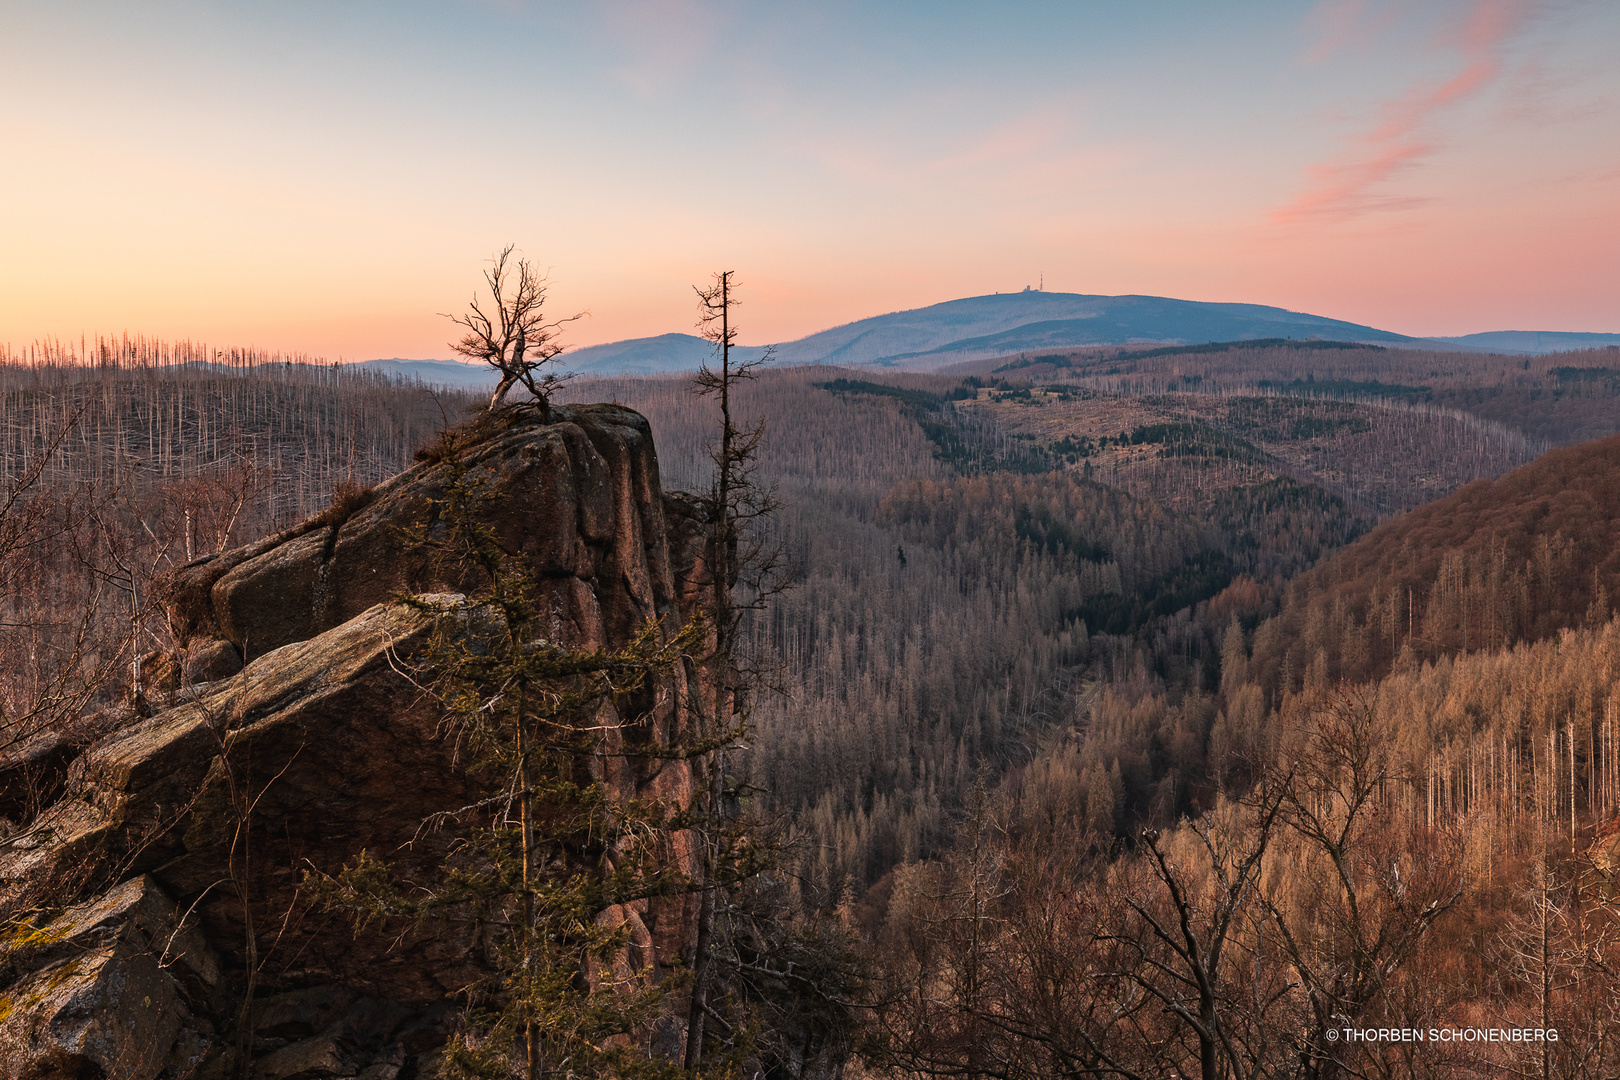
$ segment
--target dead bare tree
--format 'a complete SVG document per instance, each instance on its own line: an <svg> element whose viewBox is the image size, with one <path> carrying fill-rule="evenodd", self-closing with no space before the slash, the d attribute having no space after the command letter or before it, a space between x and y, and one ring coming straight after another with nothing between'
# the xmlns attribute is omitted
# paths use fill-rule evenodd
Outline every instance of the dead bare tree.
<svg viewBox="0 0 1620 1080"><path fill-rule="evenodd" d="M1280 820L1286 833L1280 845L1295 863L1292 881L1274 880L1261 895L1272 924L1302 986L1308 1008L1299 1045L1298 1076L1324 1080L1350 1071L1328 1031L1361 1022L1378 1009L1400 1013L1393 991L1399 973L1415 955L1435 924L1462 899L1466 888L1459 835L1399 816L1391 793L1403 780L1394 763L1388 720L1363 692L1343 690L1330 694L1284 741L1288 778L1280 782Z"/></svg>
<svg viewBox="0 0 1620 1080"><path fill-rule="evenodd" d="M474 296L465 315L444 315L468 333L450 346L458 355L491 365L502 376L488 404L491 411L498 407L510 389L521 381L538 403L542 418L549 419L549 396L566 376L542 369L565 349L557 339L561 325L583 317L583 313L548 322L543 311L549 281L524 257L513 259L514 245L508 244L492 258L493 266L483 274L490 293L488 302Z"/></svg>
<svg viewBox="0 0 1620 1080"><path fill-rule="evenodd" d="M1168 1043L1156 1021L1156 999L1141 988L1154 974L1145 968L1137 943L1113 931L1132 918L1117 882L1108 880L1105 850L1095 833L1014 836L978 789L955 848L942 861L913 864L898 874L885 947L872 991L873 1005L861 1052L875 1072L917 1078L1032 1080L1049 1077L1109 1077L1132 1080L1167 1074L1143 1045ZM1135 875L1131 883L1148 888L1144 875Z"/></svg>
<svg viewBox="0 0 1620 1080"><path fill-rule="evenodd" d="M1258 914L1254 906L1269 847L1276 836L1275 824L1284 806L1281 786L1263 784L1257 787L1247 814L1212 815L1186 827L1198 844L1187 848L1204 862L1206 880L1199 884L1161 841L1160 831L1146 828L1140 835L1143 860L1164 891L1164 897L1125 895L1125 904L1135 916L1124 933L1107 935L1139 955L1139 961L1119 973L1161 1004L1166 1017L1174 1017L1196 1040L1198 1065L1202 1079L1251 1077L1265 1067L1268 1012L1287 991L1274 971L1260 977L1259 949L1250 940L1246 947L1254 961L1248 981L1228 971L1245 967L1226 956L1228 950L1243 951ZM1187 1060L1159 1058L1155 1066L1180 1075L1191 1065ZM1157 1055L1177 1040L1163 1040Z"/></svg>
<svg viewBox="0 0 1620 1080"><path fill-rule="evenodd" d="M704 363L695 380L695 393L718 401L721 415L719 438L709 449L714 468L710 490L701 503L708 530L703 556L704 580L698 583L705 595L712 647L704 661L699 711L708 713L707 727L717 736L739 724L746 728L752 692L760 681L741 643L741 622L750 611L759 611L784 586L778 577L779 553L760 535L760 526L778 509L774 490L757 478L758 457L765 430L763 421L745 426L735 417L733 397L741 383L753 379L758 368L770 360L771 350L752 360L738 360L731 354L739 333L732 316L738 304L734 271L716 272L711 288L697 290L700 334L714 345L716 365ZM706 760L706 826L702 831L705 854L693 960L693 985L688 1022L685 1068L695 1072L702 1060L713 982L716 907L720 904L718 877L731 833L726 821L727 749L720 744Z"/></svg>

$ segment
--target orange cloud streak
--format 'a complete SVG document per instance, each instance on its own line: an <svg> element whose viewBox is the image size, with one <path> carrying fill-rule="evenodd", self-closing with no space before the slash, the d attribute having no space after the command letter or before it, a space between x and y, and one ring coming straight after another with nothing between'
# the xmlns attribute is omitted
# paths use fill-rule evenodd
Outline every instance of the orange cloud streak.
<svg viewBox="0 0 1620 1080"><path fill-rule="evenodd" d="M1456 45L1465 62L1462 71L1438 87L1416 86L1381 108L1381 120L1374 128L1354 137L1349 149L1337 158L1308 167L1309 185L1291 203L1270 213L1271 222L1284 225L1344 221L1369 212L1410 208L1428 201L1424 198L1381 193L1376 189L1385 181L1431 154L1437 145L1420 133L1431 114L1479 93L1502 73L1502 46L1524 19L1526 0L1478 0L1463 23Z"/></svg>

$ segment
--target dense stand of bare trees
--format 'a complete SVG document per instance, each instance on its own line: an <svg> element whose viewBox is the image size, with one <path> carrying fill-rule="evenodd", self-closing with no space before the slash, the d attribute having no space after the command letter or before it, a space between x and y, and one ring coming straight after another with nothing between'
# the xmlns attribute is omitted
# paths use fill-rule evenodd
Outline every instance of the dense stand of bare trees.
<svg viewBox="0 0 1620 1080"><path fill-rule="evenodd" d="M22 347L0 342L0 367L30 372L46 379L86 379L108 369L124 371L144 371L182 366L210 367L217 370L258 371L269 365L327 366L324 360L301 353L250 347L231 346L223 348L189 340L169 340L125 333L115 338L108 336L82 337L76 342L51 338L36 340Z"/></svg>
<svg viewBox="0 0 1620 1080"><path fill-rule="evenodd" d="M0 502L0 754L48 757L53 746L36 745L42 732L51 731L56 742L82 736L83 721L128 643L135 619L109 615L118 606L117 549L123 545L104 528L112 499L97 488L63 490L48 483L49 470L81 415L67 412L36 424L32 454L11 457ZM30 817L45 794L46 770L24 769L4 798L10 818ZM127 609L132 615L139 606L132 600Z"/></svg>
<svg viewBox="0 0 1620 1080"><path fill-rule="evenodd" d="M1245 792L1170 830L1145 830L1112 851L1053 778L1014 777L975 806L947 856L899 871L880 931L888 974L866 1051L874 1065L909 1076L1130 1076L1278 1077L1511 1075L1601 1077L1618 1065L1612 1022L1620 1012L1620 909L1616 908L1612 835L1593 848L1568 845L1557 823L1526 812L1495 817L1433 812L1425 797L1433 778L1407 767L1401 703L1354 690L1323 694L1279 721L1272 761ZM1492 1028L1525 1029L1551 1035L1491 1040Z"/></svg>
<svg viewBox="0 0 1620 1080"><path fill-rule="evenodd" d="M272 494L269 501L252 507L259 520L241 523L243 528L278 528L323 508L337 481L373 484L409 465L413 453L466 407L466 395L405 383L355 369L308 365L272 365L241 375L207 369L101 368L92 379L78 369L0 367L0 452L14 470L44 455L41 482L54 488L79 483L122 488L247 471ZM71 431L53 453L44 454L51 438L72 418Z"/></svg>

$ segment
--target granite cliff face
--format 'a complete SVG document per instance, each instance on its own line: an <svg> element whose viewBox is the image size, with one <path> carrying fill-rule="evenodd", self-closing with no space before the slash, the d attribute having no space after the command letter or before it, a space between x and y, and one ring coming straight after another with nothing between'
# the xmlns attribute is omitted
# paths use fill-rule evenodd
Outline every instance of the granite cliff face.
<svg viewBox="0 0 1620 1080"><path fill-rule="evenodd" d="M434 617L394 598L431 593L452 606L471 582L425 555L416 538L444 527L434 516L450 467L431 459L367 493L352 493L296 529L182 569L171 583L166 604L178 649L147 661L146 716L119 727L64 765L59 799L0 845L0 899L27 916L0 945L0 1078L236 1076L245 1054L262 1080L354 1076L380 1080L419 1075L448 1035L454 994L483 970L465 942L430 931L361 933L312 904L301 884L305 870L333 872L363 849L388 858L405 881L429 879L458 833L421 828L428 815L467 805L472 789L436 706L409 675L409 658L425 642ZM509 550L524 552L554 641L582 649L621 643L652 618L682 619L694 600L685 580L698 542L689 503L662 493L650 430L642 416L616 406L554 408L549 425L517 409L486 423L459 458L490 494L488 522ZM638 954L665 963L688 951L689 904L675 899L605 914L628 925ZM606 778L621 793L684 801L693 789L690 765L618 765ZM668 694L646 721L661 739L679 738L687 721ZM253 1038L238 1046L251 972ZM672 859L688 861L692 853L677 841Z"/></svg>

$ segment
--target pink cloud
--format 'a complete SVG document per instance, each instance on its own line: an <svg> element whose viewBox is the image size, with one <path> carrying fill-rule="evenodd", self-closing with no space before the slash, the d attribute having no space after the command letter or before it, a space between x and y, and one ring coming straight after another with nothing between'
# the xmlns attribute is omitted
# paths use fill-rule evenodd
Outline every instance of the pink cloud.
<svg viewBox="0 0 1620 1080"><path fill-rule="evenodd" d="M1291 203L1270 213L1272 223L1287 225L1316 221L1344 221L1369 212L1410 208L1427 200L1385 192L1384 182L1419 163L1436 149L1436 141L1422 132L1433 115L1480 92L1501 75L1503 46L1525 18L1527 0L1477 0L1450 40L1463 60L1462 70L1439 86L1422 82L1379 108L1377 124L1352 138L1344 152L1307 168L1308 185Z"/></svg>

